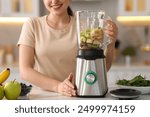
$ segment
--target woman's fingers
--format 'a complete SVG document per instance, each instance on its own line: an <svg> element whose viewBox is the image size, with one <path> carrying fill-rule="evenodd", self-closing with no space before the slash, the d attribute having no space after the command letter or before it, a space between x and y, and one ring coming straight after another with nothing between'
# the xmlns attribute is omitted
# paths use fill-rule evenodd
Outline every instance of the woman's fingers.
<svg viewBox="0 0 150 117"><path fill-rule="evenodd" d="M73 74L71 72L68 77L68 79L71 83L73 79Z"/></svg>
<svg viewBox="0 0 150 117"><path fill-rule="evenodd" d="M64 95L69 96L75 96L76 94L76 90L74 89L74 85L72 83L73 77L72 72L65 80L58 85L58 92L59 92Z"/></svg>
<svg viewBox="0 0 150 117"><path fill-rule="evenodd" d="M110 20L106 20L106 27L104 28L108 28L112 27L117 30L118 30L118 28L116 24L115 22L114 24L114 22Z"/></svg>
<svg viewBox="0 0 150 117"><path fill-rule="evenodd" d="M68 77L68 78L65 79L61 84L61 94L68 96L75 96L76 95L76 91L74 90L74 86L71 82L70 80L74 77L73 76L71 73Z"/></svg>
<svg viewBox="0 0 150 117"><path fill-rule="evenodd" d="M113 41L115 41L117 37L117 33L113 31L107 30L105 30L105 32L106 36L110 37L110 38L115 40Z"/></svg>
<svg viewBox="0 0 150 117"><path fill-rule="evenodd" d="M107 22L107 24L105 28L106 33L112 35L117 35L118 33L118 28L116 24L110 20L105 21Z"/></svg>
<svg viewBox="0 0 150 117"><path fill-rule="evenodd" d="M105 28L105 32L106 36L110 38L110 40L111 38L113 42L115 42L118 34L118 28L116 24L110 20L107 20L106 23L107 24Z"/></svg>
<svg viewBox="0 0 150 117"><path fill-rule="evenodd" d="M67 79L64 80L65 83L70 87L74 89L74 85L72 84L73 76L74 75L70 74Z"/></svg>
<svg viewBox="0 0 150 117"><path fill-rule="evenodd" d="M73 90L74 89L70 87L66 84L65 83L63 89L64 87L64 91L68 91L69 92Z"/></svg>
<svg viewBox="0 0 150 117"><path fill-rule="evenodd" d="M68 80L65 80L64 85L64 92L68 92L70 94L75 95L76 92L75 92L73 84Z"/></svg>
<svg viewBox="0 0 150 117"><path fill-rule="evenodd" d="M72 97L70 96L75 96L76 94L71 92L65 91L64 90L63 95L69 96Z"/></svg>

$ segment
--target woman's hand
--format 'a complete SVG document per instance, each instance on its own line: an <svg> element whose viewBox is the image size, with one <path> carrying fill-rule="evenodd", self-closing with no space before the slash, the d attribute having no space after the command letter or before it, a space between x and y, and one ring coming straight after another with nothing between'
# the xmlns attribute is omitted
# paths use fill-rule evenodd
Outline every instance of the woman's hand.
<svg viewBox="0 0 150 117"><path fill-rule="evenodd" d="M110 20L106 20L105 24L106 22L106 26L104 28L106 29L104 31L106 36L109 38L111 43L109 43L106 50L108 51L105 51L106 59L106 64L107 72L109 70L112 64L113 58L113 52L115 45L116 40L117 38L118 32L118 28L116 24Z"/></svg>
<svg viewBox="0 0 150 117"><path fill-rule="evenodd" d="M115 43L117 38L118 32L118 28L116 24L110 20L106 20L106 24L105 31L106 36L110 38L113 44L114 43Z"/></svg>
<svg viewBox="0 0 150 117"><path fill-rule="evenodd" d="M58 93L60 93L67 96L76 96L76 92L74 88L74 85L72 83L73 78L73 74L71 72L70 74L63 82L59 83L57 89Z"/></svg>

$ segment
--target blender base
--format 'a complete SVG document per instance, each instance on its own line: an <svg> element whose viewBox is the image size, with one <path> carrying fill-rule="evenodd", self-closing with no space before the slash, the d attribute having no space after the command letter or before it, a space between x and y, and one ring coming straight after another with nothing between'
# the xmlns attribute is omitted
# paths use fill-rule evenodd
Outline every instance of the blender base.
<svg viewBox="0 0 150 117"><path fill-rule="evenodd" d="M102 95L77 95L77 97L82 98L104 98L108 91L108 88L107 91Z"/></svg>

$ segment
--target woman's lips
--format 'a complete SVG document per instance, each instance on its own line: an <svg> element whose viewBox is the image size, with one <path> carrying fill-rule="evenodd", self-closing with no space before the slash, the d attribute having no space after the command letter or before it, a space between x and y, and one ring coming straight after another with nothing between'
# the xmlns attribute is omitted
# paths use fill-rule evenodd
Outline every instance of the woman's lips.
<svg viewBox="0 0 150 117"><path fill-rule="evenodd" d="M56 9L61 7L62 5L63 4L58 4L56 5L51 5L52 8Z"/></svg>

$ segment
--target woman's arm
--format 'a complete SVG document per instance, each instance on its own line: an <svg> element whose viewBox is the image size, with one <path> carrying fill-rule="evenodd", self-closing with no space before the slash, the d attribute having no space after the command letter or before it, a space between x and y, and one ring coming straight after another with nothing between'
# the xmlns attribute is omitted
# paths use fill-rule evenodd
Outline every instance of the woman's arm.
<svg viewBox="0 0 150 117"><path fill-rule="evenodd" d="M111 67L113 60L113 55L114 51L113 53L115 44L114 43L110 43L112 44L108 45L106 53L106 67L108 72Z"/></svg>
<svg viewBox="0 0 150 117"><path fill-rule="evenodd" d="M62 82L58 81L53 78L48 78L50 77L46 76L45 75L40 73L33 69L34 63L34 48L28 46L20 45L19 48L19 64L20 72L22 79L23 79L39 87L47 90L56 92L60 93L64 95L71 96L75 95L75 92L73 84L71 82L73 76L71 75L70 75Z"/></svg>
<svg viewBox="0 0 150 117"><path fill-rule="evenodd" d="M57 87L56 87L60 82L51 78L49 78L46 76L38 72L33 69L34 61L34 48L28 46L20 45L19 48L19 65L21 77L25 80L33 84L35 84L35 85L47 90L54 91L56 92L57 91Z"/></svg>

